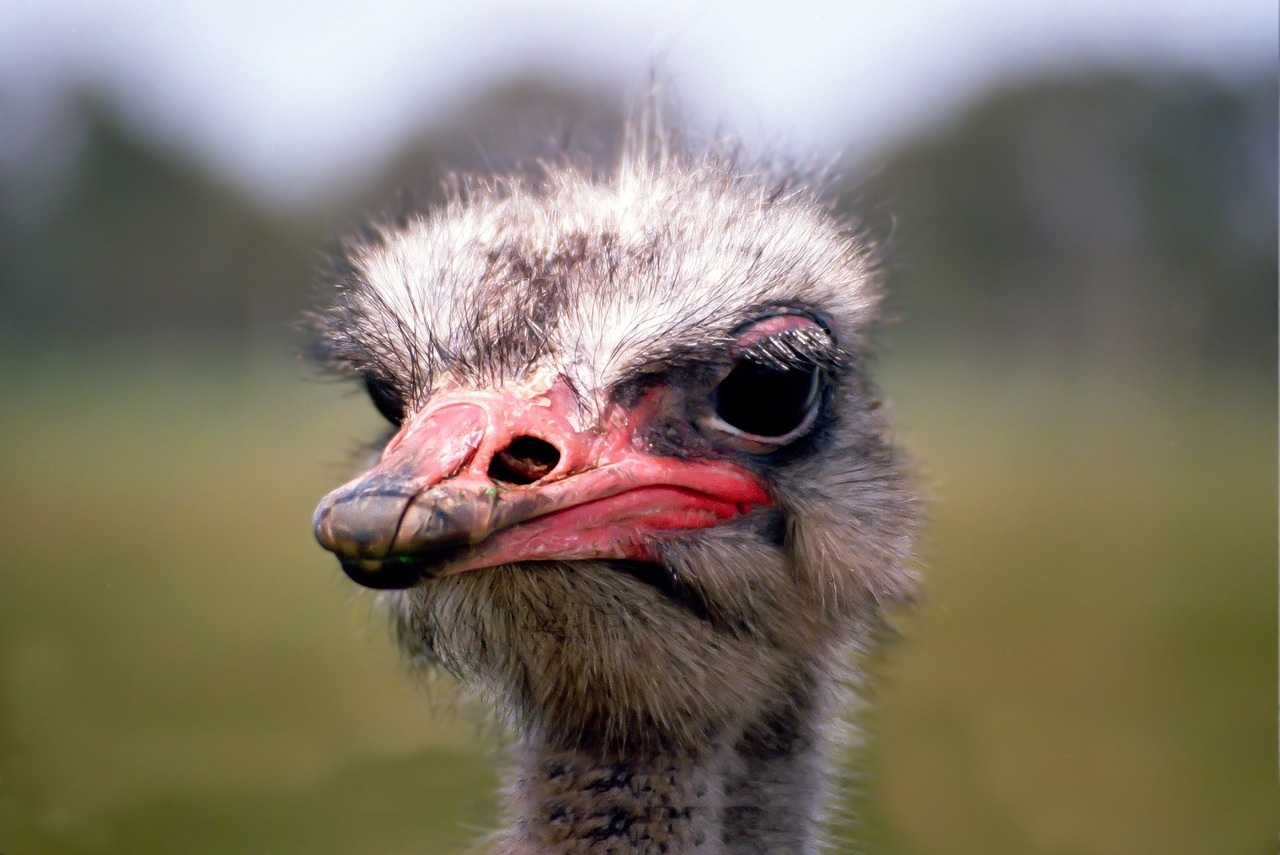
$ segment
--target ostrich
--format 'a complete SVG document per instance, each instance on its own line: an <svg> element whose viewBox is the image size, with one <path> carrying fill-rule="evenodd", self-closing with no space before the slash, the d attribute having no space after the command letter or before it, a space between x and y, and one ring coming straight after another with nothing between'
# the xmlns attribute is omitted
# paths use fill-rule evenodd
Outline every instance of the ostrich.
<svg viewBox="0 0 1280 855"><path fill-rule="evenodd" d="M360 382L391 427L375 466L323 498L314 516L315 536L356 583L379 590L398 637L414 661L446 668L490 704L515 733L517 748L506 796L507 827L495 840L501 855L593 853L817 853L847 690L858 678L857 658L876 640L886 606L910 596L913 496L865 368L881 277L870 242L831 214L816 189L784 169L681 147L662 133L631 138L618 165L606 173L559 163L531 175L463 182L444 204L369 230L343 247L324 308L313 316L323 361Z"/></svg>

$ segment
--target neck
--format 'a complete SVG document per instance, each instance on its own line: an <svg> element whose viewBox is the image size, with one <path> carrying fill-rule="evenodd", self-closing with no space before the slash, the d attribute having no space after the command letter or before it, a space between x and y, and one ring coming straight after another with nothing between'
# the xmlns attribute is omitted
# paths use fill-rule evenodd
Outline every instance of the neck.
<svg viewBox="0 0 1280 855"><path fill-rule="evenodd" d="M637 855L747 855L770 852L806 855L817 854L817 823L826 791L826 773L819 736L804 717L792 707L764 716L734 744L643 757L525 742L509 792L510 822L499 851L504 855L583 855L600 852L625 852Z"/></svg>
<svg viewBox="0 0 1280 855"><path fill-rule="evenodd" d="M804 710L787 707L771 711L748 729L734 749L726 772L724 826L725 852L735 855L782 852L792 855L815 855L818 851L818 825L828 791L828 772L822 735Z"/></svg>
<svg viewBox="0 0 1280 855"><path fill-rule="evenodd" d="M718 855L722 854L723 774L718 755L698 752L641 757L619 757L578 749L559 749L544 745L526 745L510 789L509 809L512 816L502 855L580 855L597 852L625 852L640 855Z"/></svg>

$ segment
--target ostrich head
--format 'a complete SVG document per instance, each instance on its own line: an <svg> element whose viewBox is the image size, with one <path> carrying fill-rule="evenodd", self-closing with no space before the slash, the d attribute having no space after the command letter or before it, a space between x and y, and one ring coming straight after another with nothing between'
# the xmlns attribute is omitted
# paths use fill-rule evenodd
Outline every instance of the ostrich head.
<svg viewBox="0 0 1280 855"><path fill-rule="evenodd" d="M856 232L835 220L814 191L788 174L652 145L637 147L606 177L570 167L468 185L439 209L414 215L350 241L317 324L326 362L360 380L393 428L376 466L324 498L315 514L315 535L354 581L379 590L409 653L452 671L485 698L520 735L505 852L815 852L831 729L857 651L871 639L885 604L908 595L912 501L865 368L880 279L872 252Z"/></svg>

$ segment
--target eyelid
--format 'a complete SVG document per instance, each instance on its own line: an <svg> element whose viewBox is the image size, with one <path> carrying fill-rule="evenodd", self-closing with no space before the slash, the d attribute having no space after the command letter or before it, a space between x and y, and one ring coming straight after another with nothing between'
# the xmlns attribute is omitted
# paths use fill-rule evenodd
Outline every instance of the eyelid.
<svg viewBox="0 0 1280 855"><path fill-rule="evenodd" d="M801 367L812 365L825 369L829 374L847 364L848 356L838 343L829 325L820 315L788 306L768 307L724 333L719 334L714 342L700 342L693 346L676 346L652 353L644 360L628 368L610 384L608 395L615 400L624 400L638 390L673 376L697 377L713 384L724 378L738 361L746 359L780 367Z"/></svg>
<svg viewBox="0 0 1280 855"><path fill-rule="evenodd" d="M745 359L780 368L802 368L809 365L830 369L840 365L842 355L834 340L826 330L814 324L787 328L755 339L744 345L740 345L736 355L738 359Z"/></svg>
<svg viewBox="0 0 1280 855"><path fill-rule="evenodd" d="M817 328L830 335L828 327L809 314L796 311L789 312L775 312L759 315L740 324L730 332L743 347L749 346L755 341L793 329Z"/></svg>

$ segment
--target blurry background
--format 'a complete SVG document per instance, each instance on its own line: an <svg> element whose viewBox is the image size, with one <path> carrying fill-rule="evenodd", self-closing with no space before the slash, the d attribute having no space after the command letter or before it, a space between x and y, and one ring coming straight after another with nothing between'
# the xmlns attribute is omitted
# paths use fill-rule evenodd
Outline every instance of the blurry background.
<svg viewBox="0 0 1280 855"><path fill-rule="evenodd" d="M380 421L360 394L315 379L293 327L324 246L402 184L431 187L449 169L497 166L565 135L608 152L625 105L658 57L696 132L735 129L750 148L838 164L837 202L892 241L893 293L878 375L934 503L920 549L929 580L921 608L899 620L906 638L872 663L881 677L865 746L853 755L833 853L1266 853L1276 846L1276 13L1268 0L1156 2L787 3L523 4L500 0L465 4L0 0L0 829L3 853L458 853L494 822L493 738L474 717L438 711L450 689L411 682L362 595L310 539L314 501L349 475Z"/></svg>

